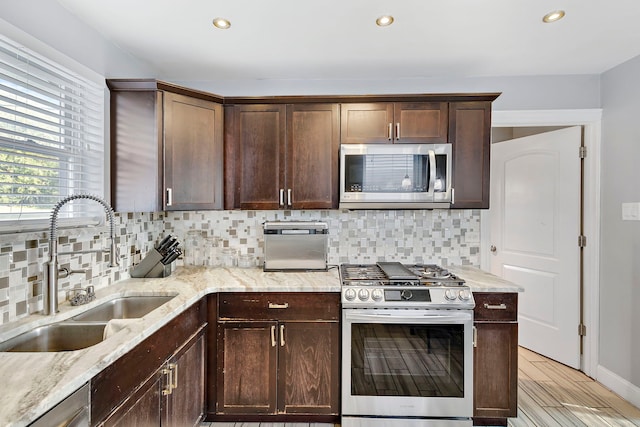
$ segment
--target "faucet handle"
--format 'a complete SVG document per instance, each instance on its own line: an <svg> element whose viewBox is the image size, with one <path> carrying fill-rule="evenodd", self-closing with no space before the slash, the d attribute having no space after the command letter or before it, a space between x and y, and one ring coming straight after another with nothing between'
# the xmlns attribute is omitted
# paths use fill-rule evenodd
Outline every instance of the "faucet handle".
<svg viewBox="0 0 640 427"><path fill-rule="evenodd" d="M96 298L94 286L90 285L85 288L84 289L80 287L68 290L67 293L67 298L70 302L72 306L82 305L92 301Z"/></svg>
<svg viewBox="0 0 640 427"><path fill-rule="evenodd" d="M63 267L58 270L58 278L66 278L70 276L72 274L77 274L86 273L87 271L88 270L76 269L72 269L64 267Z"/></svg>

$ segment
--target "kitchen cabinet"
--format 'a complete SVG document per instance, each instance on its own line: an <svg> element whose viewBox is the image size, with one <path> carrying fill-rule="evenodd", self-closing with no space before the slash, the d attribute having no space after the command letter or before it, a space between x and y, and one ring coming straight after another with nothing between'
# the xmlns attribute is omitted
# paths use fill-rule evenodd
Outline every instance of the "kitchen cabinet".
<svg viewBox="0 0 640 427"><path fill-rule="evenodd" d="M339 126L338 104L322 103L302 103L298 104L266 104L229 106L225 108L225 182L226 186L225 205L227 209L323 209L336 208L338 204L338 172Z"/></svg>
<svg viewBox="0 0 640 427"><path fill-rule="evenodd" d="M220 293L218 297L218 398L215 419L219 420L283 422L287 421L326 422L339 422L339 295L327 293Z"/></svg>
<svg viewBox="0 0 640 427"><path fill-rule="evenodd" d="M196 425L204 412L205 381L206 311L206 300L203 299L163 327L100 373L91 382L91 418L93 426L168 425Z"/></svg>
<svg viewBox="0 0 640 427"><path fill-rule="evenodd" d="M473 293L476 304L474 311L474 325L477 331L476 345L474 352L474 425L507 425L507 417L517 417L518 336L517 313L517 293Z"/></svg>
<svg viewBox="0 0 640 427"><path fill-rule="evenodd" d="M223 209L223 116L222 99L212 95L152 80L107 80L111 95L111 200L116 211L124 212Z"/></svg>
<svg viewBox="0 0 640 427"><path fill-rule="evenodd" d="M471 101L469 102L453 102L449 104L449 137L453 150L452 162L454 198L451 208L458 209L489 209L491 128L491 101Z"/></svg>
<svg viewBox="0 0 640 427"><path fill-rule="evenodd" d="M341 143L346 144L377 143L448 143L448 102L382 102L380 103L345 103L341 105Z"/></svg>

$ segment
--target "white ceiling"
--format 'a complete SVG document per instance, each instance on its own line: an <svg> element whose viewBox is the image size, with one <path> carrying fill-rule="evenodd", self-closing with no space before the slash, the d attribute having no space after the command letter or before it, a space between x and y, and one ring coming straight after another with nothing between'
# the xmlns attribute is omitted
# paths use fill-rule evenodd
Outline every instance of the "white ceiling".
<svg viewBox="0 0 640 427"><path fill-rule="evenodd" d="M188 0L57 0L65 7L118 46L152 65L159 72L157 77L182 81L228 79L405 79L412 78L580 74L599 74L640 54L640 1L634 0ZM557 9L566 10L566 18L553 24L542 23L543 15ZM393 14L396 23L386 28L376 27L374 20L382 14ZM221 31L211 25L212 19L219 16L231 20L231 29Z"/></svg>

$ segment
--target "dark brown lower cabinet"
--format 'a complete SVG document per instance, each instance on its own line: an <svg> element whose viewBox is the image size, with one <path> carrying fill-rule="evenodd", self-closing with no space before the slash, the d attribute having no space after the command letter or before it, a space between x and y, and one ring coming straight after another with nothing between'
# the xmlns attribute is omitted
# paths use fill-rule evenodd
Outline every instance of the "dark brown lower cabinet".
<svg viewBox="0 0 640 427"><path fill-rule="evenodd" d="M204 376L205 346L204 332L200 331L159 369L137 390L109 414L106 420L98 425L106 427L117 426L121 427L138 426L192 426L197 425L203 413L204 395Z"/></svg>
<svg viewBox="0 0 640 427"><path fill-rule="evenodd" d="M96 376L91 382L92 422L93 426L185 426L193 426L198 424L204 411L205 387L206 335L206 298L177 317Z"/></svg>
<svg viewBox="0 0 640 427"><path fill-rule="evenodd" d="M217 409L213 419L243 421L276 421L339 422L339 294L297 293L224 293L218 295L218 332Z"/></svg>
<svg viewBox="0 0 640 427"><path fill-rule="evenodd" d="M474 312L474 325L477 330L476 347L474 353L474 425L507 425L507 417L517 417L517 399L518 349L517 300L517 293L473 293L476 304Z"/></svg>

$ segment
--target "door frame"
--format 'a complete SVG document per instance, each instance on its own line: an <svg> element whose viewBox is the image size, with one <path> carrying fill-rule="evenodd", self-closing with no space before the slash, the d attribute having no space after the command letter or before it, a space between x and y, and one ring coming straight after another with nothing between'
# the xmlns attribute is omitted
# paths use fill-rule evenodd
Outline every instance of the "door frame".
<svg viewBox="0 0 640 427"><path fill-rule="evenodd" d="M583 276L584 292L583 321L587 332L583 340L583 352L580 365L585 374L596 379L598 362L599 334L599 273L600 251L600 193L601 181L600 176L602 109L582 109L578 110L536 110L492 111L492 127L582 126L585 145L587 152L584 164L584 232L587 237L587 244L583 252ZM490 271L489 250L490 215L487 209L480 212L481 220L480 259L482 269ZM576 246L579 241L576 235Z"/></svg>

